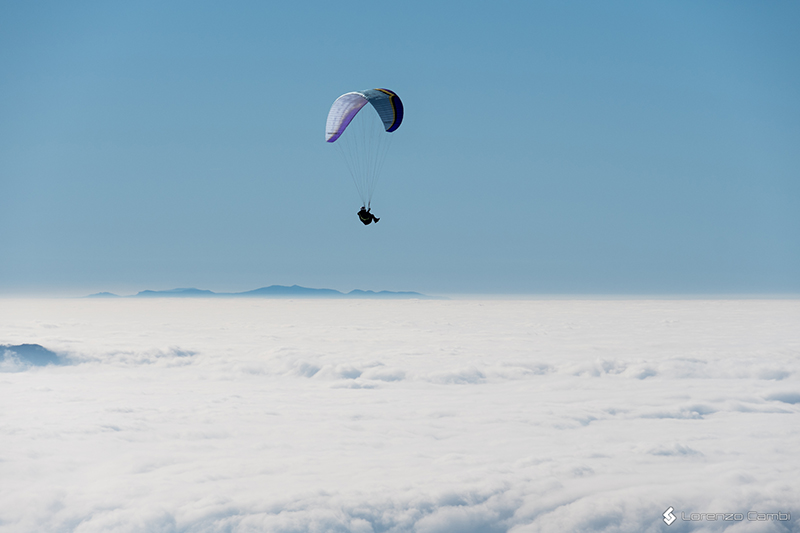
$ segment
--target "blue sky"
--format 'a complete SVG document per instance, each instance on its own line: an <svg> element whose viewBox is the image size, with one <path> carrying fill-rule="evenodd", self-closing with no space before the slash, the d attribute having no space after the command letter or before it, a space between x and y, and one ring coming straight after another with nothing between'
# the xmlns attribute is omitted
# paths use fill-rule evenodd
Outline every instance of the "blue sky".
<svg viewBox="0 0 800 533"><path fill-rule="evenodd" d="M394 2L387 9L358 2L235 3L201 2L3 2L0 15L0 294L81 294L105 290L122 293L187 286L226 291L281 284L350 289L416 290L429 293L616 294L783 294L800 292L800 36L800 6L790 2L492 2ZM324 139L324 121L332 101L343 92L374 87L389 87L403 98L407 117L395 137L373 204L381 224L364 228L354 215L361 203L343 164Z"/></svg>

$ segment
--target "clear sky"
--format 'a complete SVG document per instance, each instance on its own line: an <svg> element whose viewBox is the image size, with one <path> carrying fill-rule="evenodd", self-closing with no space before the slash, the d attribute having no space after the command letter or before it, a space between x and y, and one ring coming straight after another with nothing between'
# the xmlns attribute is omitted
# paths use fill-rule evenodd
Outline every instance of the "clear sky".
<svg viewBox="0 0 800 533"><path fill-rule="evenodd" d="M428 293L777 294L800 293L800 4L794 2L282 2L3 2L0 6L0 294L84 294L105 290L121 293L191 286L219 291L246 290L273 284L349 289L414 290ZM325 117L333 100L345 91L389 87L404 100L406 119L397 132L372 206L381 224L364 228L355 215L361 203L341 159L324 140Z"/></svg>

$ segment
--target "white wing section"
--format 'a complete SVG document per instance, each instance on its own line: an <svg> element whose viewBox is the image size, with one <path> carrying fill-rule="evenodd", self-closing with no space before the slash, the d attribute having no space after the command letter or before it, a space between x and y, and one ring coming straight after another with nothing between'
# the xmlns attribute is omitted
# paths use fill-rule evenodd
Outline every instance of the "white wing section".
<svg viewBox="0 0 800 533"><path fill-rule="evenodd" d="M326 125L326 142L335 142L341 135L361 108L369 101L362 93L356 92L350 92L339 97L333 104L328 115Z"/></svg>

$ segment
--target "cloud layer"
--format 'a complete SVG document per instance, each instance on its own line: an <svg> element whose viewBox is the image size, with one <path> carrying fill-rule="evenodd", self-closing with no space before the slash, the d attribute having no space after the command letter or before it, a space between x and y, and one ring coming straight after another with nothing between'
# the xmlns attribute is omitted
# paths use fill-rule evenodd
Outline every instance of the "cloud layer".
<svg viewBox="0 0 800 533"><path fill-rule="evenodd" d="M40 344L71 364L7 368L0 376L0 480L0 531L242 532L259 531L436 532L663 531L662 512L671 505L679 516L669 531L797 531L800 469L800 301L459 301L5 300L0 308L1 345ZM685 521L694 513L746 513L750 511L792 513L791 521Z"/></svg>

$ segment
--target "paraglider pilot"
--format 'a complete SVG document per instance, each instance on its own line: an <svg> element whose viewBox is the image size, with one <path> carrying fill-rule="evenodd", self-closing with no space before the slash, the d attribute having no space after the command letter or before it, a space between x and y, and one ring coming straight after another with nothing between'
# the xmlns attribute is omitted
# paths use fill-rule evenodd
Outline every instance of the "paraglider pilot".
<svg viewBox="0 0 800 533"><path fill-rule="evenodd" d="M363 205L358 214L360 220L364 225L368 225L373 222L377 223L380 219L376 217L371 213L369 208L365 208Z"/></svg>

